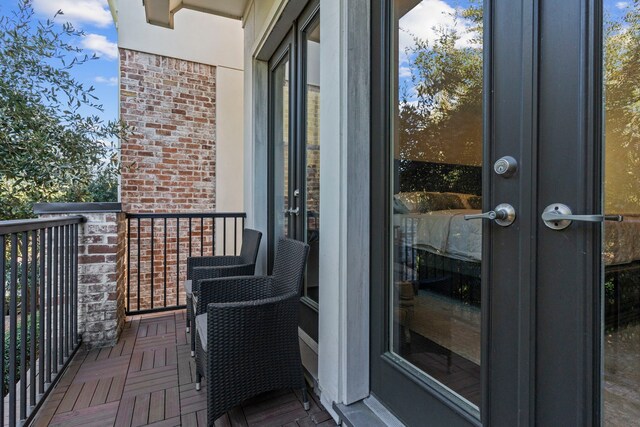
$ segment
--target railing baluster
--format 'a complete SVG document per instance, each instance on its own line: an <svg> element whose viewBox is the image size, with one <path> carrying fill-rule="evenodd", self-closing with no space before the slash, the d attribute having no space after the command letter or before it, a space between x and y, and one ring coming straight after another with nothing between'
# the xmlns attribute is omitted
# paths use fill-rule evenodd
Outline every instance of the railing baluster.
<svg viewBox="0 0 640 427"><path fill-rule="evenodd" d="M192 255L192 218L189 218L188 225L188 237L189 241L188 245L189 251L188 249L189 255L190 258Z"/></svg>
<svg viewBox="0 0 640 427"><path fill-rule="evenodd" d="M164 257L164 261L163 268L164 266L163 279L163 287L164 307L167 307L167 219L165 216L164 221L164 242L163 247Z"/></svg>
<svg viewBox="0 0 640 427"><path fill-rule="evenodd" d="M64 321L65 323L64 315L65 291L65 283L66 279L65 272L66 272L65 265L65 249L66 245L65 240L65 228L63 225L60 229L59 262L59 289L57 306L59 319L58 320L58 361L61 366L64 362Z"/></svg>
<svg viewBox="0 0 640 427"><path fill-rule="evenodd" d="M176 305L179 306L180 283L180 223L180 219L178 216L176 219L176 279ZM189 243L191 245L191 238Z"/></svg>
<svg viewBox="0 0 640 427"><path fill-rule="evenodd" d="M140 310L140 268L141 248L141 235L140 218L138 218L137 223L137 309Z"/></svg>
<svg viewBox="0 0 640 427"><path fill-rule="evenodd" d="M226 238L227 234L227 229L226 222L227 224L227 219L225 216L223 219L223 255L226 256L227 252L227 242Z"/></svg>
<svg viewBox="0 0 640 427"><path fill-rule="evenodd" d="M211 255L214 256L215 256L215 217L213 217L211 218L212 222L212 228L211 226L212 232L212 251Z"/></svg>
<svg viewBox="0 0 640 427"><path fill-rule="evenodd" d="M0 393L4 401L5 391L4 385L5 379L5 315L6 317L5 308L6 284L5 280L6 276L6 244L5 235L0 235L0 290L2 297L2 304L0 304L0 359L2 362L2 380L0 383ZM4 426L5 412L5 406L3 401L0 405L0 419Z"/></svg>
<svg viewBox="0 0 640 427"><path fill-rule="evenodd" d="M237 229L238 219L236 218L234 218L234 255L238 255L237 241L238 239Z"/></svg>
<svg viewBox="0 0 640 427"><path fill-rule="evenodd" d="M73 338L74 347L79 343L78 334L78 282L79 266L78 262L79 250L79 225L74 223L74 238L73 242L74 248L74 257L73 259L74 263L73 276L74 304L73 315L74 323L73 334L74 340Z"/></svg>
<svg viewBox="0 0 640 427"><path fill-rule="evenodd" d="M131 266L130 260L131 256L131 218L127 218L127 258L126 262L127 270L127 311L131 311L131 298L130 300L131 292L130 284L131 282L131 276L130 272Z"/></svg>
<svg viewBox="0 0 640 427"><path fill-rule="evenodd" d="M204 217L201 217L200 220L200 256L203 256L204 244Z"/></svg>
<svg viewBox="0 0 640 427"><path fill-rule="evenodd" d="M151 246L150 244L151 252L151 269L150 267L151 273L150 283L151 291L150 289L151 297L151 301L150 305L152 310L154 307L154 218L151 218Z"/></svg>
<svg viewBox="0 0 640 427"><path fill-rule="evenodd" d="M68 358L71 346L71 329L70 325L71 321L71 288L70 290L71 279L70 274L71 260L70 225L66 225L65 230L66 236L65 240L66 244L65 255L66 256L65 261L66 268L65 273L65 318L66 316L65 325L65 341L64 352L65 360Z"/></svg>
<svg viewBox="0 0 640 427"><path fill-rule="evenodd" d="M31 272L30 303L30 335L29 368L30 406L35 406L36 402L36 341L37 343L36 326L38 325L39 321L36 314L36 299L38 287L36 287L38 272L38 250L37 233L34 229L31 233L31 243L32 247L31 252Z"/></svg>
<svg viewBox="0 0 640 427"><path fill-rule="evenodd" d="M28 251L29 241L29 232L22 232L21 262L22 272L20 282L21 292L20 311L21 311L20 338L20 419L26 419L27 397L27 351L28 331L27 327L28 323L28 311L27 307L28 303L28 267L29 255Z"/></svg>
<svg viewBox="0 0 640 427"><path fill-rule="evenodd" d="M46 229L39 230L40 253L39 260L39 297L38 302L39 324L38 358L39 364L39 393L43 394L45 390L45 311L44 307L45 293L45 273L46 251Z"/></svg>
<svg viewBox="0 0 640 427"><path fill-rule="evenodd" d="M52 288L53 274L52 270L53 238L53 228L50 228L47 233L47 270L46 313L47 334L46 355L46 382L50 384L51 383L52 363Z"/></svg>
<svg viewBox="0 0 640 427"><path fill-rule="evenodd" d="M16 351L17 339L17 299L18 295L17 291L18 281L18 266L17 262L18 256L17 250L18 246L18 233L11 233L11 259L10 300L10 328L9 365L9 425L12 426L16 425L16 403L17 399L16 392L16 366L17 355Z"/></svg>
<svg viewBox="0 0 640 427"><path fill-rule="evenodd" d="M54 227L54 246L52 247L53 255L53 286L52 309L52 314L53 324L51 336L52 338L52 372L57 375L58 371L58 307L59 297L58 293L59 275L59 256L60 234L60 227Z"/></svg>

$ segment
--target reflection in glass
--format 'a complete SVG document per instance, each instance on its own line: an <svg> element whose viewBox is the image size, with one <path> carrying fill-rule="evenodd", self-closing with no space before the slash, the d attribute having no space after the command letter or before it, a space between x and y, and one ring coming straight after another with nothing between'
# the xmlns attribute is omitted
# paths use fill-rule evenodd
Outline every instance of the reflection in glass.
<svg viewBox="0 0 640 427"><path fill-rule="evenodd" d="M640 75L640 1L625 2L604 0L604 106L605 178L604 189L606 214L623 214L624 222L608 222L604 223L603 258L605 274L603 287L604 299L604 413L605 425L620 426L638 425L640 418Z"/></svg>
<svg viewBox="0 0 640 427"><path fill-rule="evenodd" d="M482 1L394 0L395 25L394 104L392 207L393 273L391 295L391 350L423 372L476 406L480 404L480 369L481 221L464 221L463 215L481 211L482 149Z"/></svg>
<svg viewBox="0 0 640 427"><path fill-rule="evenodd" d="M289 207L289 137L290 133L289 110L289 60L284 60L273 72L273 85L274 91L273 104L273 113L274 176L274 202L275 209L274 216L275 220L274 229L274 242L277 242L281 237L288 237L289 217L285 212Z"/></svg>
<svg viewBox="0 0 640 427"><path fill-rule="evenodd" d="M305 137L306 157L306 212L307 220L305 225L306 229L306 238L310 248L308 259L305 287L305 296L318 303L319 299L319 268L318 270L320 232L319 228L320 222L319 214L320 200L320 90L320 22L317 18L304 33L306 37L304 49L306 62L305 67L306 89L306 133Z"/></svg>

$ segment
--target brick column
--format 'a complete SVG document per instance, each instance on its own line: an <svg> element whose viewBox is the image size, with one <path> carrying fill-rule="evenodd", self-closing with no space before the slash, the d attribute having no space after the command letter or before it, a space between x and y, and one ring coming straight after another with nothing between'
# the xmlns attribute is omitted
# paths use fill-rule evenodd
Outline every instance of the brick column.
<svg viewBox="0 0 640 427"><path fill-rule="evenodd" d="M78 332L84 344L90 348L109 346L115 345L125 322L126 241L126 229L125 214L120 212L120 203L53 203L49 204L37 204L33 210L41 217L54 217L72 215L83 215L87 221L79 226L78 271Z"/></svg>

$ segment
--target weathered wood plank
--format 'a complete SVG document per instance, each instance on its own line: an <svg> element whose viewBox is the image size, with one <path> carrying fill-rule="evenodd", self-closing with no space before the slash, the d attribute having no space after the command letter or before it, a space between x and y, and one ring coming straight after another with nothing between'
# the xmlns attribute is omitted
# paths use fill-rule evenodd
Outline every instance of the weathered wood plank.
<svg viewBox="0 0 640 427"><path fill-rule="evenodd" d="M152 423L164 420L165 416L165 390L160 390L151 394L148 423Z"/></svg>
<svg viewBox="0 0 640 427"><path fill-rule="evenodd" d="M148 420L149 412L150 398L150 394L144 394L136 396L132 419L131 423L131 427L138 427L147 424Z"/></svg>

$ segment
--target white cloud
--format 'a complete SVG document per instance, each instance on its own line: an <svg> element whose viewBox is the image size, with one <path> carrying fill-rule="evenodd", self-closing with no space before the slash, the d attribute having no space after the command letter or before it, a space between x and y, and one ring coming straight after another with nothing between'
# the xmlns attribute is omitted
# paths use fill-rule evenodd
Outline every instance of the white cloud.
<svg viewBox="0 0 640 427"><path fill-rule="evenodd" d="M76 26L80 26L83 24L91 24L100 27L107 27L113 23L107 0L33 0L33 4L34 10L38 13L51 18L58 10L62 10L64 14L58 18L59 20L72 23Z"/></svg>
<svg viewBox="0 0 640 427"><path fill-rule="evenodd" d="M399 19L399 51L401 64L406 60L405 49L414 45L414 36L431 43L437 38L437 28L457 28L461 38L458 42L458 46L462 47L471 45L471 34L464 33L465 28L462 22L456 21L455 16L455 9L443 0L424 0Z"/></svg>
<svg viewBox="0 0 640 427"><path fill-rule="evenodd" d="M116 86L118 82L118 78L116 77L109 77L109 78L101 76L97 76L96 78L95 76L95 82L102 84L106 84L110 86Z"/></svg>
<svg viewBox="0 0 640 427"><path fill-rule="evenodd" d="M398 71L398 77L401 78L411 77L412 73L411 67L401 66Z"/></svg>
<svg viewBox="0 0 640 427"><path fill-rule="evenodd" d="M118 51L117 44L109 41L104 35L90 33L83 36L81 42L81 46L86 49L90 50L94 52L99 56L108 59L116 59L118 56Z"/></svg>
<svg viewBox="0 0 640 427"><path fill-rule="evenodd" d="M623 1L621 1L616 3L616 7L619 9L625 9L629 7L629 2Z"/></svg>

